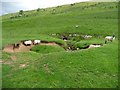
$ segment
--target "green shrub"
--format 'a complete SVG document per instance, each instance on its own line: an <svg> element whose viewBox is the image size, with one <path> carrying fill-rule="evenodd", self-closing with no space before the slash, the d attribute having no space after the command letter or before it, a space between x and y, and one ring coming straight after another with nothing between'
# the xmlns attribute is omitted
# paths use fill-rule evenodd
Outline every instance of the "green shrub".
<svg viewBox="0 0 120 90"><path fill-rule="evenodd" d="M81 36L75 36L77 37L73 37L71 40L78 42L80 42L78 41L85 39Z"/></svg>
<svg viewBox="0 0 120 90"><path fill-rule="evenodd" d="M22 10L20 10L19 13L21 15L25 12Z"/></svg>
<svg viewBox="0 0 120 90"><path fill-rule="evenodd" d="M38 8L37 11L38 13L40 10L40 8Z"/></svg>
<svg viewBox="0 0 120 90"><path fill-rule="evenodd" d="M90 43L86 42L79 42L75 44L76 47L80 49L85 49L89 47Z"/></svg>
<svg viewBox="0 0 120 90"><path fill-rule="evenodd" d="M67 41L67 43L68 47L69 47L73 50L77 49L76 48L75 43L77 42L75 41Z"/></svg>

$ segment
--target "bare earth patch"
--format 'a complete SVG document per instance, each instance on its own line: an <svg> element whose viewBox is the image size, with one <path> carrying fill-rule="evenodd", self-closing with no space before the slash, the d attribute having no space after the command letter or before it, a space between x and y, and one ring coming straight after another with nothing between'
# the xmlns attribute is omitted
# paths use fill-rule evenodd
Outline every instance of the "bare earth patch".
<svg viewBox="0 0 120 90"><path fill-rule="evenodd" d="M14 52L13 47L13 45L11 44L6 46L5 46L3 50L3 51L13 53Z"/></svg>

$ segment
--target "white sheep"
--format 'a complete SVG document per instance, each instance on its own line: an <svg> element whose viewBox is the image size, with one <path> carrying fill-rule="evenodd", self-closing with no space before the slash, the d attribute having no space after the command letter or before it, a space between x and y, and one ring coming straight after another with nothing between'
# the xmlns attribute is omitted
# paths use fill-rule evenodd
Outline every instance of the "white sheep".
<svg viewBox="0 0 120 90"><path fill-rule="evenodd" d="M41 43L41 40L34 40L34 45Z"/></svg>
<svg viewBox="0 0 120 90"><path fill-rule="evenodd" d="M24 41L23 44L27 46L28 46L32 45L32 41L30 40L26 40L28 41Z"/></svg>
<svg viewBox="0 0 120 90"><path fill-rule="evenodd" d="M112 42L115 38L114 34L113 36L106 36L105 39L105 43L107 43L107 41L111 41Z"/></svg>

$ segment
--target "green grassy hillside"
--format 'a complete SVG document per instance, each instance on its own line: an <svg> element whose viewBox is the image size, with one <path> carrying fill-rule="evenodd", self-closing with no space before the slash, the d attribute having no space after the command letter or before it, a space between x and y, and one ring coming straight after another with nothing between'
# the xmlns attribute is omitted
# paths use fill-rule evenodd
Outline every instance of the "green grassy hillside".
<svg viewBox="0 0 120 90"><path fill-rule="evenodd" d="M61 47L55 46L37 46L32 48L32 51L28 52L9 53L3 52L2 56L3 60L3 88L46 88L44 87L51 88L114 88L118 87L118 79L117 75L118 71L118 17L118 2L83 2L82 3L78 3L49 8L44 9L40 9L40 11L35 10L31 11L24 11L24 15L18 18L18 13L10 14L2 16L2 43L3 47L8 44L19 42L20 40L37 39L57 42L61 44L65 47L67 47L66 44L70 42L81 47L86 44L104 44L104 37L107 35L115 35L116 39L112 42L108 42L107 44L97 48L84 49L75 51L66 51ZM66 42L56 36L50 34L57 34L61 35L70 33L73 34L76 33L80 35L91 35L94 37L91 39L89 39L73 38L66 43ZM74 27L79 24L78 28Z"/></svg>
<svg viewBox="0 0 120 90"><path fill-rule="evenodd" d="M7 16L7 19L4 19L5 16L3 16L3 24L2 22L3 28L3 45L12 41L13 43L16 37L18 39L16 40L31 38L40 38L41 40L42 35L40 34L47 34L47 35L52 33L73 32L71 33L77 32L75 33L91 34L91 35L96 34L108 35L115 34L117 37L118 33L118 28L117 24L118 20L117 7L116 9L117 3L94 3L90 2L90 3L79 3L73 6L69 5L64 6L57 8L55 8L55 14L51 14L54 8L46 9L46 11L42 11L36 12L38 11L25 12L26 15L28 15L28 17L22 16L24 17L19 17L14 19L10 19L10 15ZM76 25L80 25L80 27L76 29L75 26ZM94 6L91 6L89 5L93 5ZM15 16L16 14L12 15ZM14 32L18 31L17 32L17 33ZM113 8L110 8L111 7ZM82 9L83 8L85 9Z"/></svg>

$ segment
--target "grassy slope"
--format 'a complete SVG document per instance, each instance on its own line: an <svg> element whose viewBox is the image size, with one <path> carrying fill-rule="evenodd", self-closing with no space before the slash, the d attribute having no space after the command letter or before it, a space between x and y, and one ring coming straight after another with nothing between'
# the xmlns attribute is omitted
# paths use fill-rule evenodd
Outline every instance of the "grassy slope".
<svg viewBox="0 0 120 90"><path fill-rule="evenodd" d="M3 61L6 61L12 63L8 65L3 65L3 87L28 87L32 88L37 87L85 87L83 88L90 87L116 87L117 85L117 65L118 55L117 57L118 49L118 43L117 39L112 43L107 44L103 47L73 52L66 52L64 51L55 53L43 54L32 52L21 53L17 53L13 54L17 57L17 60L11 60L11 57L10 59L11 54L6 54L8 53L3 52ZM9 19L10 15L3 16L3 45L25 39L44 39L52 41L53 40L59 40L48 35L54 33L68 32L88 34L94 35L95 34L101 34L102 36L115 34L117 38L118 33L117 20L117 12L116 3L101 3L96 6L92 7L88 5L92 5L96 3L79 3L74 6L71 7L70 5L63 6L59 8L56 8L56 14L51 14L53 8L46 9L46 11L41 11L37 13L36 11L26 12L26 14L30 15L27 17L23 17L15 19ZM24 68L20 68L20 64L24 64L29 65ZM102 42L101 40L97 40L99 41L93 39L92 42ZM83 6L89 6L89 8L82 10ZM80 26L77 30L75 27L76 24L79 24ZM108 7L112 6L115 8L110 8ZM103 8L106 7L108 8Z"/></svg>
<svg viewBox="0 0 120 90"><path fill-rule="evenodd" d="M81 10L82 4L76 4L76 8L75 6L71 7L70 5L68 6L64 6L60 8L56 9L56 14L51 14L51 11L53 10L46 9L46 11L44 12L42 11L36 14L36 12L35 11L30 13L29 17L17 18L12 20L10 19L4 20L3 18L3 45L5 45L7 43L13 42L17 40L31 38L40 38L43 36L40 34L45 34L61 32L78 32L86 34L101 34L106 35L110 34L110 35L114 33L117 37L117 9L115 8L116 5L108 3L105 5L101 3L100 6L98 3L98 7L90 7L90 9L87 9ZM114 6L114 8L102 8L106 6L111 6L109 5ZM76 30L75 25L79 25L81 26L77 29ZM107 20L106 17L109 17ZM94 16L96 17L98 18L94 18ZM18 31L17 32L17 33L14 32ZM61 13L62 12L64 13ZM113 27L110 27L111 26Z"/></svg>
<svg viewBox="0 0 120 90"><path fill-rule="evenodd" d="M13 88L20 87L26 87L30 88L41 87L86 87L97 87L95 88L102 87L116 87L117 81L117 63L118 65L117 58L118 60L117 51L117 47L115 45L117 46L117 43L115 40L114 44L112 43L103 47L95 49L91 49L87 50L72 52L64 52L45 54L41 55L41 54L30 52L32 53L18 53L14 55L17 56L18 60L14 61L14 60L9 61L11 60L9 59L6 61L11 62L13 63L9 65L3 65L3 87L15 87ZM20 68L20 64L24 64L28 65L28 66L24 68ZM112 56L110 52L114 52L114 54ZM47 67L45 66L46 64L47 66ZM112 48L113 47L114 47L116 48Z"/></svg>

